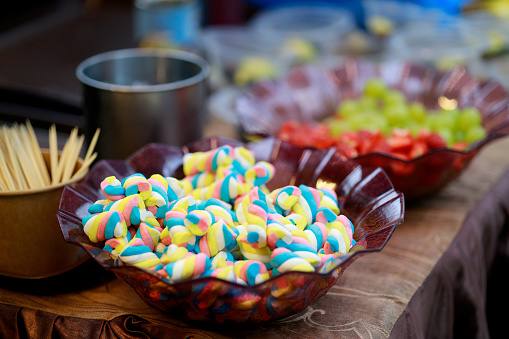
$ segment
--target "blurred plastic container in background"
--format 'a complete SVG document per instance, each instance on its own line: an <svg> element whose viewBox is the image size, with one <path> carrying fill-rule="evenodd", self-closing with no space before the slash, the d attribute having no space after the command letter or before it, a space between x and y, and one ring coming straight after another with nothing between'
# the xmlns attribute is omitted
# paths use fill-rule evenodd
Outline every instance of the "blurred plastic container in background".
<svg viewBox="0 0 509 339"><path fill-rule="evenodd" d="M187 49L192 49L197 41L201 23L202 12L199 0L134 0L134 32L136 41L138 41L140 47L173 47Z"/></svg>
<svg viewBox="0 0 509 339"><path fill-rule="evenodd" d="M485 34L487 41L486 49L482 51L481 55L484 72L486 77L495 79L502 83L504 86L509 88L509 18L505 18L500 16L495 16L492 12L485 10L475 10L462 13L462 17L466 22L468 27L474 30Z"/></svg>
<svg viewBox="0 0 509 339"><path fill-rule="evenodd" d="M304 40L310 42L318 49L319 53L335 53L341 45L344 36L356 27L355 21L351 13L343 9L331 6L315 5L298 5L265 10L261 11L250 21L249 25L259 32L263 34L280 37L284 39L294 38Z"/></svg>
<svg viewBox="0 0 509 339"><path fill-rule="evenodd" d="M481 55L488 45L488 40L483 32L473 29L460 17L443 16L430 20L420 20L409 23L396 30L389 38L386 58L396 58L426 65L445 71L453 67L462 66L468 68L470 72L476 75L482 74Z"/></svg>
<svg viewBox="0 0 509 339"><path fill-rule="evenodd" d="M213 68L212 80L215 88L229 85L244 86L261 79L272 79L282 76L290 68L299 64L313 62L316 58L334 54L343 42L344 36L355 28L355 21L349 12L338 8L319 5L300 5L260 11L245 25L215 26L206 27L201 35L200 43Z"/></svg>
<svg viewBox="0 0 509 339"><path fill-rule="evenodd" d="M281 75L287 69L288 65L278 53L278 49L282 46L283 41L277 37L258 33L244 26L211 26L203 30L200 39L200 44L204 51L206 57L211 65L211 78L210 80L212 89L216 89L233 84L239 86L243 86L258 80L275 78Z"/></svg>
<svg viewBox="0 0 509 339"><path fill-rule="evenodd" d="M397 29L412 21L420 20L424 12L424 8L412 3L393 0L394 1L374 0L363 0L362 3L364 11L364 22L368 32L378 37L383 38L389 36Z"/></svg>

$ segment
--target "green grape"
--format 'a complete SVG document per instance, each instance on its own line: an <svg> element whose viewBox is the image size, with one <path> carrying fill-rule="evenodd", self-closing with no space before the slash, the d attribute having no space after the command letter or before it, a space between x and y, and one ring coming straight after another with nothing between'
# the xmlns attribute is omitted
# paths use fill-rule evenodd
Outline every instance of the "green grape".
<svg viewBox="0 0 509 339"><path fill-rule="evenodd" d="M453 130L457 130L458 121L460 113L460 110L456 109L452 109L454 110L442 110L441 113L444 117L444 121L445 120L447 119L447 123L449 127Z"/></svg>
<svg viewBox="0 0 509 339"><path fill-rule="evenodd" d="M439 127L436 131L444 140L446 142L447 146L452 146L456 141L454 134L449 128L445 127Z"/></svg>
<svg viewBox="0 0 509 339"><path fill-rule="evenodd" d="M383 98L383 102L388 106L393 106L402 104L406 104L406 98L403 93L397 90L388 90L386 94L385 94Z"/></svg>
<svg viewBox="0 0 509 339"><path fill-rule="evenodd" d="M474 107L465 107L461 112L458 117L458 129L466 133L469 129L471 127L480 125L482 120L479 110Z"/></svg>
<svg viewBox="0 0 509 339"><path fill-rule="evenodd" d="M352 130L357 131L366 127L367 125L366 119L365 118L363 114L355 114L357 115L353 115L348 119L351 129Z"/></svg>
<svg viewBox="0 0 509 339"><path fill-rule="evenodd" d="M465 139L469 144L477 141L482 139L486 136L486 132L484 128L482 126L478 125L476 126L471 126L467 131L465 134Z"/></svg>
<svg viewBox="0 0 509 339"><path fill-rule="evenodd" d="M382 79L377 78L373 78L368 80L365 84L363 93L367 96L374 98L381 98L386 94L388 89L386 85Z"/></svg>
<svg viewBox="0 0 509 339"><path fill-rule="evenodd" d="M368 96L364 96L358 99L358 109L362 111L367 110L376 110L377 108L378 102L376 98Z"/></svg>
<svg viewBox="0 0 509 339"><path fill-rule="evenodd" d="M380 131L384 134L388 129L388 122L385 116L381 114L378 112L372 112L364 115L365 120L364 125L365 123L365 129L375 132L376 131Z"/></svg>
<svg viewBox="0 0 509 339"><path fill-rule="evenodd" d="M341 102L338 109L338 114L345 117L349 116L354 113L357 112L358 108L358 104L356 100L350 99L346 99Z"/></svg>
<svg viewBox="0 0 509 339"><path fill-rule="evenodd" d="M424 126L428 128L431 131L435 132L439 129L441 128L441 118L439 114L438 113L434 113L432 114L428 114L424 122Z"/></svg>
<svg viewBox="0 0 509 339"><path fill-rule="evenodd" d="M426 114L426 109L423 104L422 104L418 102L411 102L409 106L409 117L414 121L420 123L424 122L426 118L427 112Z"/></svg>
<svg viewBox="0 0 509 339"><path fill-rule="evenodd" d="M383 113L391 127L400 127L407 121L409 116L408 114L408 110L406 105L392 105L390 106L386 106L383 111Z"/></svg>
<svg viewBox="0 0 509 339"><path fill-rule="evenodd" d="M446 128L450 130L452 130L456 129L457 121L457 117L453 111L449 111L443 110L438 113L438 114L441 126L441 127Z"/></svg>
<svg viewBox="0 0 509 339"><path fill-rule="evenodd" d="M455 141L457 142L461 141L465 141L465 133L461 131L457 130L453 132L455 137Z"/></svg>

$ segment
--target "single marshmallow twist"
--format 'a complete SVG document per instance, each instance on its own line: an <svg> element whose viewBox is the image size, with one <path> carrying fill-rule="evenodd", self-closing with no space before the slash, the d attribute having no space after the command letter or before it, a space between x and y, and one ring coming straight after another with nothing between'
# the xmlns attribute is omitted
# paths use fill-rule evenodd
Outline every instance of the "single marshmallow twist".
<svg viewBox="0 0 509 339"><path fill-rule="evenodd" d="M125 236L117 237L106 240L105 245L103 249L108 252L110 253L110 255L113 259L117 259L120 254L126 247L131 240L133 235L135 234L135 230L132 228L128 228L128 232Z"/></svg>
<svg viewBox="0 0 509 339"><path fill-rule="evenodd" d="M270 278L270 276L264 263L260 261L256 260L243 260L235 262L235 271L237 278L237 282L243 284L251 286L262 282Z"/></svg>
<svg viewBox="0 0 509 339"><path fill-rule="evenodd" d="M169 203L171 203L183 197L189 193L192 189L192 185L188 182L185 180L179 180L175 178L171 177L166 177L166 180L168 184L167 194Z"/></svg>
<svg viewBox="0 0 509 339"><path fill-rule="evenodd" d="M135 235L132 241L134 241L137 239L141 239L143 243L147 246L153 251L154 251L156 245L159 243L160 239L160 234L161 232L152 226L149 225L143 222L139 224L139 226Z"/></svg>
<svg viewBox="0 0 509 339"><path fill-rule="evenodd" d="M235 206L237 221L241 224L245 224L249 223L248 218L249 213L248 210L249 207L254 201L259 200L264 201L267 207L273 205L273 200L258 187L254 187L248 191L245 195L235 201Z"/></svg>
<svg viewBox="0 0 509 339"><path fill-rule="evenodd" d="M287 245L291 244L293 240L293 236L291 232L282 224L278 221L272 220L268 220L267 227L267 245L272 251L277 247L285 247L285 243Z"/></svg>
<svg viewBox="0 0 509 339"><path fill-rule="evenodd" d="M336 215L339 215L340 211L340 209L338 205L338 200L336 192L334 190L326 188L319 188L321 189L317 189L323 194L320 201L320 207L327 207L333 211Z"/></svg>
<svg viewBox="0 0 509 339"><path fill-rule="evenodd" d="M223 220L229 228L234 227L235 225L236 215L232 210L231 212L230 206L223 202L217 199L208 199L203 201L202 201L198 207L198 209L202 209L211 213L214 215L216 222L219 218Z"/></svg>
<svg viewBox="0 0 509 339"><path fill-rule="evenodd" d="M171 245L167 246L161 258L161 263L166 264L180 260L192 255L185 247L181 247L174 244L169 244Z"/></svg>
<svg viewBox="0 0 509 339"><path fill-rule="evenodd" d="M321 248L322 248L328 235L328 231L324 224L318 221L308 226L304 231L307 236L307 238L311 244L313 248L317 251Z"/></svg>
<svg viewBox="0 0 509 339"><path fill-rule="evenodd" d="M328 230L328 234L323 246L326 254L335 254L339 255L346 254L354 243L353 236L354 229L352 223L346 216L342 215L337 216L332 210L327 207L321 207L318 211L316 218L318 222L323 224Z"/></svg>
<svg viewBox="0 0 509 339"><path fill-rule="evenodd" d="M202 188L207 187L213 183L216 178L216 177L215 173L211 172L200 172L193 175L185 177L185 180L189 182L192 186L193 189Z"/></svg>
<svg viewBox="0 0 509 339"><path fill-rule="evenodd" d="M100 184L101 190L106 198L111 201L114 201L122 199L125 197L125 190L120 181L114 176L109 176L104 179Z"/></svg>
<svg viewBox="0 0 509 339"><path fill-rule="evenodd" d="M282 248L277 248L273 251L270 263L273 267L273 275L286 272L293 271L310 272L314 272L315 268L306 260L302 258L297 254L292 252L288 249L280 247Z"/></svg>
<svg viewBox="0 0 509 339"><path fill-rule="evenodd" d="M178 211L184 214L188 214L191 211L195 210L197 206L196 205L196 201L194 197L190 196L186 196L184 197L177 199L179 200L174 201L170 204L169 209L172 211Z"/></svg>
<svg viewBox="0 0 509 339"><path fill-rule="evenodd" d="M161 263L160 259L153 252L149 247L145 245L141 239L136 239L136 241L131 241L127 247L120 253L119 258L124 263L142 268L151 268L156 266Z"/></svg>
<svg viewBox="0 0 509 339"><path fill-rule="evenodd" d="M202 277L214 277L223 280L231 282L237 282L237 277L235 273L235 268L232 264L231 266L220 267L208 270L202 274ZM210 291L206 291L209 292L209 297L210 295ZM219 288L214 286L215 287L215 289Z"/></svg>
<svg viewBox="0 0 509 339"><path fill-rule="evenodd" d="M274 175L275 170L273 165L269 163L264 161L260 161L246 171L244 175L245 181L250 187L255 187L262 186L272 179Z"/></svg>
<svg viewBox="0 0 509 339"><path fill-rule="evenodd" d="M148 180L152 186L152 190L151 195L145 202L146 208L157 218L163 218L165 214L169 209L169 203L167 191L168 187L167 181L160 175L157 174L152 176Z"/></svg>
<svg viewBox="0 0 509 339"><path fill-rule="evenodd" d="M118 211L114 210L100 213L101 214L87 215L82 219L82 223L85 233L92 242L106 241L104 240L126 236L127 232L127 226L123 215Z"/></svg>
<svg viewBox="0 0 509 339"><path fill-rule="evenodd" d="M239 175L232 172L227 175L223 178L206 187L202 188L197 188L191 192L191 196L197 199L204 200L212 198L221 200L229 203L229 202L234 200L240 195L245 194L247 186L244 184L242 176Z"/></svg>
<svg viewBox="0 0 509 339"><path fill-rule="evenodd" d="M142 200L146 200L151 196L152 186L145 176L140 173L135 173L123 179L121 183L125 191L126 196L139 194L141 196Z"/></svg>
<svg viewBox="0 0 509 339"><path fill-rule="evenodd" d="M199 252L206 254L209 258L214 256L231 244L232 242L236 241L236 234L228 229L228 228L224 222L221 220L211 225L207 233L202 236L199 240Z"/></svg>
<svg viewBox="0 0 509 339"><path fill-rule="evenodd" d="M352 229L350 226L351 224L348 219L344 218L340 220L338 216L337 221L331 224L331 228L329 230L328 235L324 244L324 250L325 254L335 254L339 256L346 254L354 243L353 237L352 239L351 235ZM350 232L346 229L350 229Z"/></svg>
<svg viewBox="0 0 509 339"><path fill-rule="evenodd" d="M233 147L227 145L209 151L203 152L188 153L183 155L183 167L184 175L187 176L196 174L200 172L215 172L221 166L227 166L231 164L235 156Z"/></svg>
<svg viewBox="0 0 509 339"><path fill-rule="evenodd" d="M190 212L185 216L184 220L184 224L194 235L198 236L202 236L206 234L212 224L215 223L215 219L214 215L210 212L202 210L195 210Z"/></svg>
<svg viewBox="0 0 509 339"><path fill-rule="evenodd" d="M312 247L306 244L300 243L293 243L285 247L293 253L298 255L300 257L305 260L314 267L316 267L320 266L321 262L320 258L316 250Z"/></svg>
<svg viewBox="0 0 509 339"><path fill-rule="evenodd" d="M123 215L126 222L127 226L134 225L138 225L146 219L146 212L145 205L140 195L139 194L127 196L120 200L116 201L105 207L105 211L114 210L120 211Z"/></svg>
<svg viewBox="0 0 509 339"><path fill-rule="evenodd" d="M267 227L268 213L267 196L257 187L255 187L243 198L241 203L236 210L238 220L243 222L246 226L247 235L240 238L240 241L249 243L252 247L257 248L265 247L267 244Z"/></svg>
<svg viewBox="0 0 509 339"><path fill-rule="evenodd" d="M271 192L271 197L273 198L276 211L277 212L283 215L288 215L292 208L299 200L301 196L301 191L298 187L292 186L287 186L280 189Z"/></svg>
<svg viewBox="0 0 509 339"><path fill-rule="evenodd" d="M197 238L185 225L184 220L186 215L178 210L171 210L166 213L164 221L165 228L163 230L160 235L161 242L162 242L166 245L175 244L179 246L186 247L190 251L194 250L194 246L196 245Z"/></svg>
<svg viewBox="0 0 509 339"><path fill-rule="evenodd" d="M213 269L221 268L234 265L234 259L232 254L228 252L224 251L219 251L216 255L211 258L212 268Z"/></svg>
<svg viewBox="0 0 509 339"><path fill-rule="evenodd" d="M305 226L312 224L315 220L316 214L321 201L320 192L318 190L304 185L300 185L299 188L301 191L301 195L297 203L292 206L292 212L300 215L304 217L306 222Z"/></svg>
<svg viewBox="0 0 509 339"><path fill-rule="evenodd" d="M326 273L330 272L332 268L336 266L337 265L335 264L339 262L339 258L334 254L323 254L325 255L320 255L319 254L321 263L317 269L317 272L322 273Z"/></svg>
<svg viewBox="0 0 509 339"><path fill-rule="evenodd" d="M211 260L203 253L197 253L199 254L192 255L180 260L167 264L164 269L165 274L165 278L169 280L172 283L188 280L193 278L198 277L210 269L211 265Z"/></svg>
<svg viewBox="0 0 509 339"><path fill-rule="evenodd" d="M255 158L253 152L244 147L240 146L234 148L235 157L232 163L232 169L238 173L244 176L246 171L250 168L255 164Z"/></svg>
<svg viewBox="0 0 509 339"><path fill-rule="evenodd" d="M350 239L353 243L352 246L355 242L353 238L353 237L355 230L353 224L350 219L349 219L344 215L339 215L337 220L343 224L344 225Z"/></svg>
<svg viewBox="0 0 509 339"><path fill-rule="evenodd" d="M316 216L316 221L322 223L328 229L330 229L333 223L338 219L338 215L337 214L333 212L333 210L327 207L322 207L318 209Z"/></svg>
<svg viewBox="0 0 509 339"><path fill-rule="evenodd" d="M102 200L98 200L88 208L88 212L91 214L97 214L103 212L106 206L113 202L112 201L108 199L104 199Z"/></svg>
<svg viewBox="0 0 509 339"><path fill-rule="evenodd" d="M253 260L258 260L266 264L270 263L271 257L272 252L268 246L256 248L247 242L242 241L238 239L237 243L239 246L241 255L244 259ZM244 235L246 234L242 234L238 236L241 240Z"/></svg>

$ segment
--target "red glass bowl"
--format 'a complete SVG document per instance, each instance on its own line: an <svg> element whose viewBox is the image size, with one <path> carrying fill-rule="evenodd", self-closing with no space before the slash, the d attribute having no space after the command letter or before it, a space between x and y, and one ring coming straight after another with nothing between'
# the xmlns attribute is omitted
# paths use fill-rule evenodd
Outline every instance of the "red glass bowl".
<svg viewBox="0 0 509 339"><path fill-rule="evenodd" d="M266 81L258 83L237 98L235 105L235 109L242 132L248 141L269 136L276 136L280 127L285 121L293 119L300 121L319 121L334 114L340 102L345 99L355 98L360 94L367 79L376 77L383 79L391 88L395 88L403 92L409 101L420 101L429 109L439 109L439 98L443 97L456 100L459 108L473 106L479 109L482 115L482 124L487 132L486 137L471 145L462 152L447 148L436 149L411 160L405 160L381 153L370 153L353 158L359 165L381 167L387 173L395 188L403 192L407 200L429 196L437 192L458 176L483 146L496 139L509 135L509 95L502 85L494 80L482 81L472 76L463 67L446 72L440 72L435 69L401 61L394 61L378 64L353 59L349 59L337 68L324 69L308 66L293 69L287 76L275 81Z"/></svg>
<svg viewBox="0 0 509 339"><path fill-rule="evenodd" d="M326 150L306 150L277 139L270 138L245 145L256 154L257 160L270 161L276 167L276 177L267 185L270 190L281 186L303 184L315 187L332 187L337 193L341 210L355 225L354 238L357 242L349 254L345 255L333 270L325 274L317 273L289 272L278 275L262 283L252 286L246 286L209 277L172 284L163 281L156 276L136 267L116 264L102 248L103 243L92 243L84 233L80 220L88 213L88 207L102 196L99 183L106 177L112 175L122 178L134 173L141 173L148 177L156 172L164 176L182 177L182 155L187 152L206 151L227 144L234 146L243 145L239 141L223 138L207 138L181 148L158 144L149 144L124 161L112 160L103 160L97 163L81 183L65 187L62 195L58 218L64 238L69 242L81 246L103 267L114 272L119 279L129 284L147 304L164 311L185 313L190 319L220 322L265 322L294 314L305 309L312 300L325 294L336 282L345 269L357 258L368 253L382 250L395 228L404 218L404 196L395 190L383 170L379 168L366 168Z"/></svg>

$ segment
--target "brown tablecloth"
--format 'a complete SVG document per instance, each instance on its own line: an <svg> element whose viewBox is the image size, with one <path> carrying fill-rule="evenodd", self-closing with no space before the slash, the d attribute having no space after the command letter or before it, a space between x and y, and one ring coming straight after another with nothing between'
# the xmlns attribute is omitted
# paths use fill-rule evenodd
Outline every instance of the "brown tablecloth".
<svg viewBox="0 0 509 339"><path fill-rule="evenodd" d="M503 176L492 188L469 212L463 225L454 239L421 286L415 293L408 305L396 323L391 334L392 338L405 338L411 334L421 338L501 338L507 336L506 330L507 312L503 311L509 302L509 293L506 288L509 284L509 201L509 172L506 172Z"/></svg>

